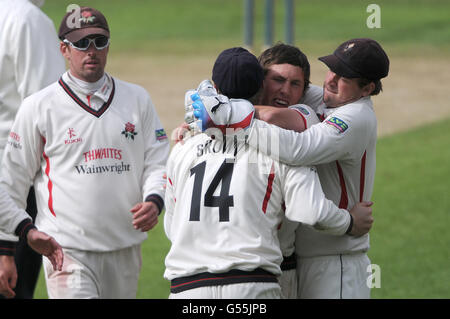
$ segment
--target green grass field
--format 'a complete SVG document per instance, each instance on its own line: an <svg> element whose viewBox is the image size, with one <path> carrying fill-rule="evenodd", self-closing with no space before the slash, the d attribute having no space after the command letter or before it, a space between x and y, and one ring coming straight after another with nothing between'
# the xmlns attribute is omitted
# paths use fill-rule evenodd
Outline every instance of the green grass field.
<svg viewBox="0 0 450 319"><path fill-rule="evenodd" d="M377 169L373 199L375 220L371 235L371 248L368 254L373 263L381 266L382 280L381 289L373 289L373 298L450 298L450 255L449 251L450 233L446 231L449 224L450 202L449 194L450 186L450 130L450 119L408 132L380 139L377 145Z"/></svg>
<svg viewBox="0 0 450 319"><path fill-rule="evenodd" d="M450 200L448 195L450 188L450 119L397 135L380 138L377 147L377 169L373 199L375 222L371 234L371 247L369 255L373 263L379 265L381 270L381 288L372 289L372 298L450 298L450 283L449 251L450 235L445 229L449 224ZM112 45L115 51L160 55L168 54L195 55L204 52L215 53L227 47L242 45L243 37L243 0L174 0L168 1L144 0L120 1L116 0L76 1L81 5L88 4L101 10L108 18L112 34ZM372 2L342 0L338 1L321 0L317 1L296 1L295 44L301 47L308 55L333 50L338 43L353 37L371 37L381 41L388 51L400 56L417 56L426 59L436 56L448 56L450 52L450 2L445 0L419 0L375 1L381 6L382 29L368 29L366 25L366 6ZM143 244L143 266L139 286L138 298L167 298L169 283L162 278L164 270L164 258L169 248L169 243L164 234L162 216L159 225L149 233L149 239ZM56 0L47 0L43 9L53 20L57 28L67 5L72 2ZM262 47L263 13L263 1L256 1L255 48ZM276 13L275 40L284 40L283 29L283 1L276 1ZM47 298L42 274L34 297Z"/></svg>

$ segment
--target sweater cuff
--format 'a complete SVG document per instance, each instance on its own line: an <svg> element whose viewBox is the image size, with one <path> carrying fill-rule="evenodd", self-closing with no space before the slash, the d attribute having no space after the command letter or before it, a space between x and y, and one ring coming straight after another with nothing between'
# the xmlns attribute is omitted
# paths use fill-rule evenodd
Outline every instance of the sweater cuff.
<svg viewBox="0 0 450 319"><path fill-rule="evenodd" d="M152 202L158 207L159 211L158 215L160 215L164 207L164 201L159 195L155 194L150 194L145 198L145 202Z"/></svg>
<svg viewBox="0 0 450 319"><path fill-rule="evenodd" d="M348 228L345 234L349 234L351 232L353 225L353 217L349 212L350 218L350 223Z"/></svg>
<svg viewBox="0 0 450 319"><path fill-rule="evenodd" d="M17 243L15 242L0 240L0 256L2 255L9 256L13 256L15 255L16 245Z"/></svg>
<svg viewBox="0 0 450 319"><path fill-rule="evenodd" d="M17 227L15 231L15 235L26 240L28 232L32 229L36 229L36 227L33 223L31 219L27 218L28 219L24 219Z"/></svg>

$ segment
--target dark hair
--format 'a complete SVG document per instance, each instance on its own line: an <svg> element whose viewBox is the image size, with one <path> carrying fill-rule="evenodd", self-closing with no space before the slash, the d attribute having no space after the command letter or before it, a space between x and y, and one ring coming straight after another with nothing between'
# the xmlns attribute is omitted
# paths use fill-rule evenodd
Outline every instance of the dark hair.
<svg viewBox="0 0 450 319"><path fill-rule="evenodd" d="M374 89L371 93L370 95L372 96L377 95L382 91L382 85L381 80L371 80L363 78L358 78L357 81L358 84L361 89L372 82L375 84L375 88Z"/></svg>
<svg viewBox="0 0 450 319"><path fill-rule="evenodd" d="M310 65L308 60L305 54L298 48L294 46L278 42L278 43L261 53L258 59L264 71L264 75L266 75L270 66L276 64L289 64L300 67L303 71L304 75L304 90L306 90L310 83Z"/></svg>

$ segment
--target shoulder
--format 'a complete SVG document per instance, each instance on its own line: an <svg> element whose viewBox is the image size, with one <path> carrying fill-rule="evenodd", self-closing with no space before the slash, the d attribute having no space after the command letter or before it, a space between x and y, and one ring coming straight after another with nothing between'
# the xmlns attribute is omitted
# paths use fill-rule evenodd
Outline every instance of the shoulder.
<svg viewBox="0 0 450 319"><path fill-rule="evenodd" d="M370 97L366 97L354 102L338 107L331 112L330 116L339 115L344 117L352 121L358 122L369 119L375 119L375 113L373 107L372 101L371 101Z"/></svg>
<svg viewBox="0 0 450 319"><path fill-rule="evenodd" d="M323 104L323 88L316 85L311 85L311 83L305 91L303 96L300 100L299 103L308 105L309 106L317 112L318 108Z"/></svg>
<svg viewBox="0 0 450 319"><path fill-rule="evenodd" d="M202 133L198 133L175 144L172 149L171 153L174 154L189 151L187 150L192 150L195 146L195 145L203 143L207 140L210 139L207 135Z"/></svg>
<svg viewBox="0 0 450 319"><path fill-rule="evenodd" d="M310 84L305 91L303 98L307 98L312 99L312 98L317 99L322 99L323 95L323 88L319 86L311 84Z"/></svg>
<svg viewBox="0 0 450 319"><path fill-rule="evenodd" d="M209 138L206 134L200 133L202 134L197 134L187 139L177 143L173 146L168 159L167 164L167 169L169 173L173 173L175 171L179 171L185 169L185 165L189 165L196 160L197 149L197 145L205 143Z"/></svg>
<svg viewBox="0 0 450 319"><path fill-rule="evenodd" d="M156 114L156 109L148 91L143 87L137 84L121 80L115 77L108 75L113 79L115 88L115 100L120 102L121 104L125 103L131 108L137 108L139 111L149 115Z"/></svg>
<svg viewBox="0 0 450 319"><path fill-rule="evenodd" d="M36 116L43 114L43 111L50 109L56 106L60 106L61 102L61 98L63 91L61 87L58 82L54 82L54 83L30 95L23 100L18 112L25 113L23 112L36 114Z"/></svg>
<svg viewBox="0 0 450 319"><path fill-rule="evenodd" d="M324 123L332 126L342 133L350 129L350 131L359 131L363 130L366 131L369 129L376 129L376 117L370 97L366 97L359 100L355 102L336 108L324 121Z"/></svg>
<svg viewBox="0 0 450 319"><path fill-rule="evenodd" d="M54 29L53 23L49 17L40 9L29 1L27 0L15 0L14 3L8 6L8 4L3 4L6 6L5 13L8 20L14 22L16 25L25 27L26 26L40 26L45 25L52 26ZM10 1L11 3L14 1Z"/></svg>
<svg viewBox="0 0 450 319"><path fill-rule="evenodd" d="M110 76L113 80L117 90L123 91L127 93L132 93L132 94L144 97L149 97L149 94L147 90L143 87L137 84L121 80L116 77Z"/></svg>
<svg viewBox="0 0 450 319"><path fill-rule="evenodd" d="M51 19L37 7L28 1L24 0L16 0L14 1L4 1L0 2L0 28L11 49L27 44L33 45L32 50L48 50L49 43L45 43L45 47L37 49L35 48L43 45L44 42L50 39L57 39L55 27Z"/></svg>
<svg viewBox="0 0 450 319"><path fill-rule="evenodd" d="M24 99L24 102L31 103L39 103L42 101L51 101L58 93L58 97L59 95L63 90L61 86L57 81L53 83L34 93L33 93Z"/></svg>
<svg viewBox="0 0 450 319"><path fill-rule="evenodd" d="M305 127L305 129L310 128L312 125L320 123L320 121L314 109L313 110L310 106L303 104L295 104L297 105L290 106L289 109L292 109L296 111L300 114L304 121Z"/></svg>
<svg viewBox="0 0 450 319"><path fill-rule="evenodd" d="M314 113L314 111L310 106L303 104L297 104L290 106L287 108L294 109L299 112L305 115L309 115L310 113Z"/></svg>

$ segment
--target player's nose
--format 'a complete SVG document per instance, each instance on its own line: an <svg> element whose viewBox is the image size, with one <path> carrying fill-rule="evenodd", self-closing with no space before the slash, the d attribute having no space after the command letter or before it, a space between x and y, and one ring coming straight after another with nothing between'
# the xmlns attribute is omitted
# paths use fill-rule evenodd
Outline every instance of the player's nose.
<svg viewBox="0 0 450 319"><path fill-rule="evenodd" d="M288 82L286 81L281 85L280 89L280 93L281 93L285 96L287 96L289 94L290 90L290 86Z"/></svg>

